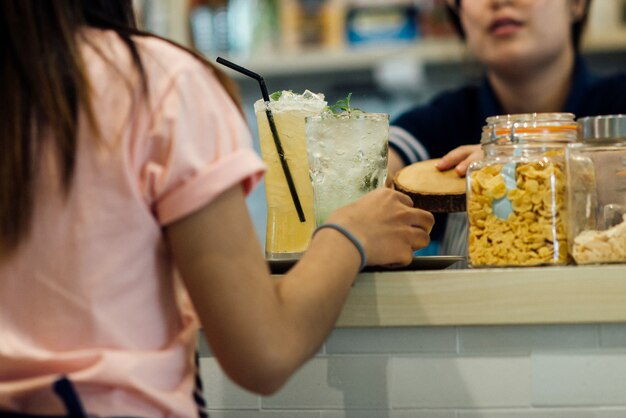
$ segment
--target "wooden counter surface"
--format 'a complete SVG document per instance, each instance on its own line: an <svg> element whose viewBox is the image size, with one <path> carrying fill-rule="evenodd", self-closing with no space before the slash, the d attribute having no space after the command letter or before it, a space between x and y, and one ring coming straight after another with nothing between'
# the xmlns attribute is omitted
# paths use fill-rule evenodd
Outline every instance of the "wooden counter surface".
<svg viewBox="0 0 626 418"><path fill-rule="evenodd" d="M485 269L368 273L359 275L338 321L337 327L423 326L595 323L626 322L626 265L611 265L607 266L578 266L535 268Z"/></svg>

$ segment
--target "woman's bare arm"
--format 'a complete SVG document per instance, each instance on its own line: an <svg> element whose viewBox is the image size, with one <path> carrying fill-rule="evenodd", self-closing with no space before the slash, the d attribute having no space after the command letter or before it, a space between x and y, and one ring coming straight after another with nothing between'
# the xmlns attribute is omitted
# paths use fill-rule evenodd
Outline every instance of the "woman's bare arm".
<svg viewBox="0 0 626 418"><path fill-rule="evenodd" d="M319 230L302 259L281 281L271 279L247 210L242 190L238 185L204 208L168 226L166 234L172 254L195 306L211 348L225 371L235 382L252 391L268 395L278 389L300 365L314 354L334 325L360 264L360 255L352 243L340 233L331 229ZM341 225L350 231L363 243L371 264L409 263L413 250L427 246L433 221L431 213L411 208L410 198L388 189L380 189L332 215L329 220Z"/></svg>

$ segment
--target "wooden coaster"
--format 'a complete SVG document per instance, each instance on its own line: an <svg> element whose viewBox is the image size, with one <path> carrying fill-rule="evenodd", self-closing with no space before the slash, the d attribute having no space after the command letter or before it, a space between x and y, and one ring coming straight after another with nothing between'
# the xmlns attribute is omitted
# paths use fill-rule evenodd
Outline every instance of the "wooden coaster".
<svg viewBox="0 0 626 418"><path fill-rule="evenodd" d="M442 213L461 212L466 210L466 179L458 175L454 169L443 171L438 170L435 166L439 159L433 159L412 164L400 170L396 175L393 181L395 189L411 197L415 206L431 212Z"/></svg>

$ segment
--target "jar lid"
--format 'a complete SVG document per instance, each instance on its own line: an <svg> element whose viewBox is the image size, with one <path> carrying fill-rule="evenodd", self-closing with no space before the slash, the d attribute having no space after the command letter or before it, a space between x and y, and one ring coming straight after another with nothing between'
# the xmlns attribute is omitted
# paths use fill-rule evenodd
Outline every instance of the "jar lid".
<svg viewBox="0 0 626 418"><path fill-rule="evenodd" d="M578 131L580 140L585 141L603 140L622 139L626 138L626 114L619 114L617 115L608 115L588 117L582 118L577 121L579 126Z"/></svg>
<svg viewBox="0 0 626 418"><path fill-rule="evenodd" d="M577 125L574 119L575 115L571 113L530 113L528 114L513 114L493 116L486 119L486 124L483 128L481 138L481 144L529 142L574 142L577 138Z"/></svg>

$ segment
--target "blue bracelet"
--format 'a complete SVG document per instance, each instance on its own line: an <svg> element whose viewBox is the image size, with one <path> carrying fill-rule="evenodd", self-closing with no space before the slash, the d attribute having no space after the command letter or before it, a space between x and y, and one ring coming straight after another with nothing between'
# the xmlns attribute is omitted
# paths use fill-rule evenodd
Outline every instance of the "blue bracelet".
<svg viewBox="0 0 626 418"><path fill-rule="evenodd" d="M317 227L314 232L313 236L320 230L324 228L330 228L335 230L339 232L344 235L347 239L351 241L358 251L360 255L361 259L361 263L359 269L360 272L365 268L366 264L366 256L365 251L362 245L354 235L344 228L339 225L331 223L326 223Z"/></svg>

